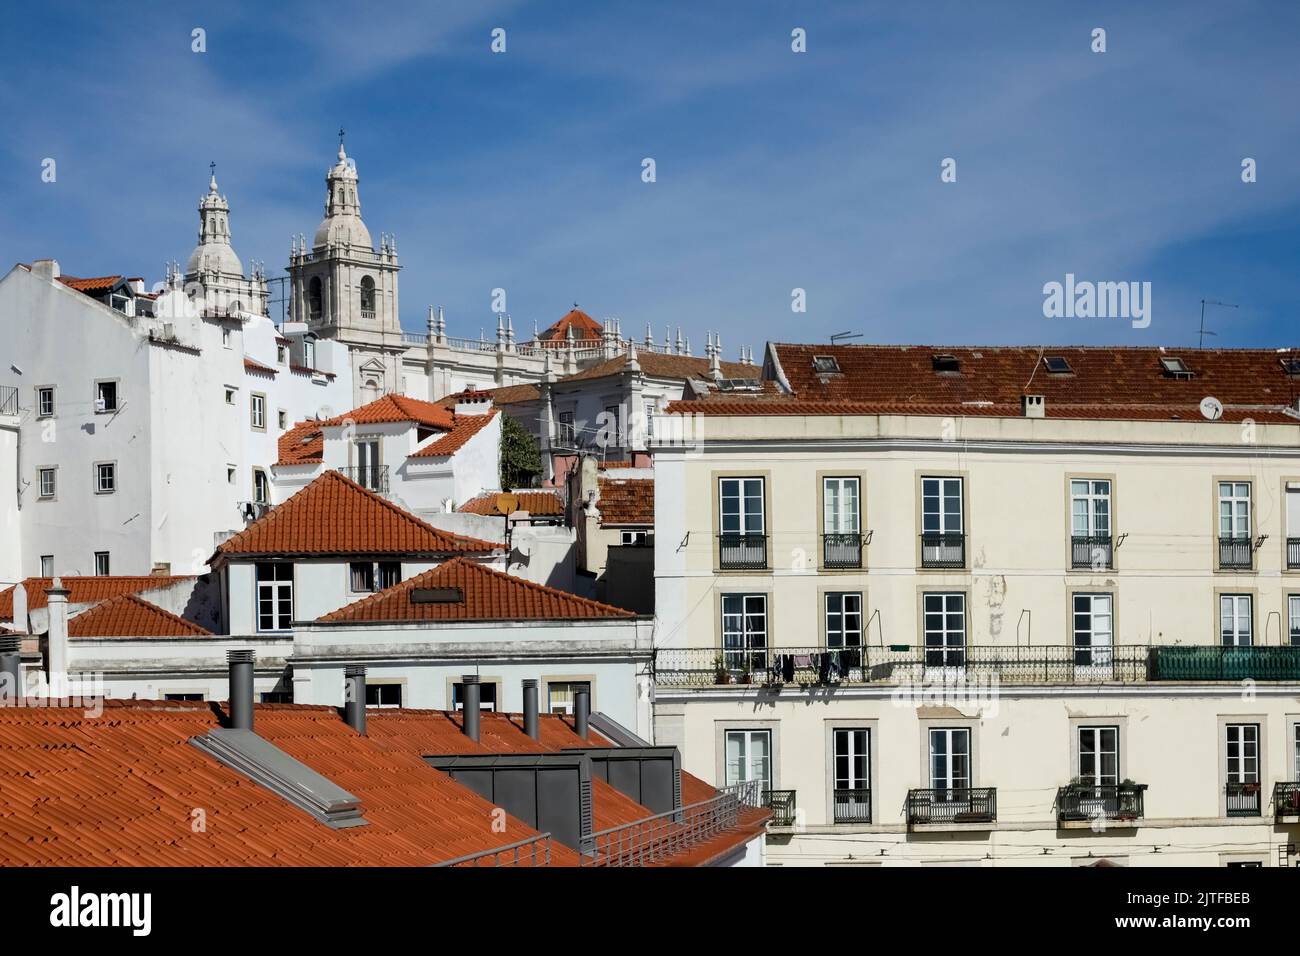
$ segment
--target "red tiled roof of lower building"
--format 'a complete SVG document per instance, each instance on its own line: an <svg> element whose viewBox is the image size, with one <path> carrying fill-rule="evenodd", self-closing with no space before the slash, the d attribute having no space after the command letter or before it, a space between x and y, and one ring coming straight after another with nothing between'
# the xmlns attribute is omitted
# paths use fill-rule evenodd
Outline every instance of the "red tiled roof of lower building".
<svg viewBox="0 0 1300 956"><path fill-rule="evenodd" d="M319 421L304 421L296 424L278 438L278 466L286 466L323 463L324 440Z"/></svg>
<svg viewBox="0 0 1300 956"><path fill-rule="evenodd" d="M62 275L57 278L59 282L75 290L91 295L107 292L125 280L122 275L118 275L94 277L78 277L67 275Z"/></svg>
<svg viewBox="0 0 1300 956"><path fill-rule="evenodd" d="M693 379L711 381L709 358L638 351L637 360L643 374L649 377L682 380ZM630 358L626 352L606 361L558 380L563 383L602 378L624 372ZM758 366L729 362L720 362L721 376L727 379L758 379L762 371Z"/></svg>
<svg viewBox="0 0 1300 956"><path fill-rule="evenodd" d="M480 397L489 397L495 406L500 406L538 400L540 396L540 388L534 384L520 384L484 390L478 390L474 393ZM451 411L462 398L465 393L453 393L439 399L436 404Z"/></svg>
<svg viewBox="0 0 1300 956"><path fill-rule="evenodd" d="M370 403L320 423L323 426L339 426L351 422L355 424L369 424L410 422L449 431L455 426L454 416L448 408L438 404L391 393Z"/></svg>
<svg viewBox="0 0 1300 956"><path fill-rule="evenodd" d="M654 522L654 480L649 478L632 478L598 477L598 507L602 525L641 525L652 526Z"/></svg>
<svg viewBox="0 0 1300 956"><path fill-rule="evenodd" d="M341 830L323 825L270 790L205 755L189 741L218 727L222 719L209 703L108 700L101 715L89 718L82 708L0 707L0 865L13 866L232 866L428 866L538 836L536 831L517 819L494 812L494 805L425 764L420 753L353 732L332 706L256 705L256 733L358 798L366 825ZM577 853L552 841L551 865L577 865ZM194 827L194 808L202 808L204 827Z"/></svg>
<svg viewBox="0 0 1300 956"><path fill-rule="evenodd" d="M520 490L512 492L519 500L519 509L532 515L551 516L563 516L564 506L557 489L534 490ZM504 492L494 491L483 493L459 506L456 510L459 512L493 516L501 516L495 504L497 499Z"/></svg>
<svg viewBox="0 0 1300 956"><path fill-rule="evenodd" d="M253 373L262 374L273 376L278 375L277 370L246 356L243 361L245 370Z"/></svg>
<svg viewBox="0 0 1300 956"><path fill-rule="evenodd" d="M211 632L197 625L140 598L133 594L125 594L100 603L88 610L74 616L68 621L68 636L73 638L205 637L213 636Z"/></svg>
<svg viewBox="0 0 1300 956"><path fill-rule="evenodd" d="M70 604L88 603L106 600L124 594L137 594L169 587L179 582L194 580L192 576L172 576L153 575L149 576L64 576L60 578L62 586L70 592L68 599ZM45 591L53 587L53 578L28 577L21 582L25 588L29 612L45 608L47 603ZM0 618L11 620L13 616L14 586L0 592Z"/></svg>
<svg viewBox="0 0 1300 956"><path fill-rule="evenodd" d="M483 554L498 550L498 546L485 541L436 529L371 491L330 469L217 548L217 555L228 557L242 555L422 555Z"/></svg>
<svg viewBox="0 0 1300 956"><path fill-rule="evenodd" d="M321 617L320 623L453 621L522 621L633 618L634 613L513 576L463 558L455 558L399 584ZM418 601L419 592L432 589L447 589L460 592L460 600Z"/></svg>
<svg viewBox="0 0 1300 956"><path fill-rule="evenodd" d="M454 423L451 431L437 438L407 457L416 459L448 456L454 454L493 420L498 413L496 409L492 409L485 413L476 415L462 415L454 416Z"/></svg>

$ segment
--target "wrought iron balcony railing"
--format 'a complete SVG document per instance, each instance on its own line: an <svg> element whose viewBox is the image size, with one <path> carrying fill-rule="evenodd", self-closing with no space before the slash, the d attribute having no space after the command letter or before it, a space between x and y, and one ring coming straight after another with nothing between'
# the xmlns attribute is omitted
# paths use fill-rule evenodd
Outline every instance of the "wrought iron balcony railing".
<svg viewBox="0 0 1300 956"><path fill-rule="evenodd" d="M1075 569L1090 568L1098 571L1111 569L1113 565L1113 544L1111 536L1107 535L1072 536L1072 559L1071 566Z"/></svg>
<svg viewBox="0 0 1300 956"><path fill-rule="evenodd" d="M1252 561L1253 551L1250 537L1222 536L1219 539L1219 568L1225 570L1250 570L1253 566Z"/></svg>
<svg viewBox="0 0 1300 956"><path fill-rule="evenodd" d="M1300 537L1289 537L1286 544L1287 566L1287 570L1295 570L1300 569Z"/></svg>
<svg viewBox="0 0 1300 956"><path fill-rule="evenodd" d="M1167 680L1195 681L1200 680L1237 681L1246 679L1300 681L1300 646L1207 646L1163 646L1150 648L1146 679L1154 681Z"/></svg>
<svg viewBox="0 0 1300 956"><path fill-rule="evenodd" d="M867 789L844 789L836 788L833 794L833 822L838 823L871 824L871 791Z"/></svg>
<svg viewBox="0 0 1300 956"><path fill-rule="evenodd" d="M341 467L336 470L343 475L371 491L385 495L389 489L389 469L387 465L374 465L372 466L355 466Z"/></svg>
<svg viewBox="0 0 1300 956"><path fill-rule="evenodd" d="M767 536L762 534L725 534L719 534L719 567L723 570L763 570L768 567L767 552Z"/></svg>
<svg viewBox="0 0 1300 956"><path fill-rule="evenodd" d="M497 848L439 863L436 867L517 867L548 866L551 861L551 834L547 832L536 836Z"/></svg>
<svg viewBox="0 0 1300 956"><path fill-rule="evenodd" d="M960 569L965 568L965 534L957 532L932 532L921 534L921 568Z"/></svg>
<svg viewBox="0 0 1300 956"><path fill-rule="evenodd" d="M796 820L796 790L763 790L763 805L772 811L772 818L771 822L773 826L788 827L794 825Z"/></svg>
<svg viewBox="0 0 1300 956"><path fill-rule="evenodd" d="M1273 792L1273 800L1275 818L1290 817L1300 817L1300 781L1276 782Z"/></svg>
<svg viewBox="0 0 1300 956"><path fill-rule="evenodd" d="M862 535L858 533L829 533L823 535L823 567L827 569L856 569L862 567Z"/></svg>
<svg viewBox="0 0 1300 956"><path fill-rule="evenodd" d="M1231 817L1256 817L1261 815L1262 795L1262 785L1257 782L1229 782L1225 784L1226 804L1226 816Z"/></svg>
<svg viewBox="0 0 1300 956"><path fill-rule="evenodd" d="M996 788L955 788L951 789L914 789L908 791L906 807L907 822L909 826L931 824L971 824L992 823L996 821Z"/></svg>
<svg viewBox="0 0 1300 956"><path fill-rule="evenodd" d="M1146 784L1101 784L1073 783L1057 790L1057 814L1058 824L1101 820L1120 823L1142 819L1144 815L1144 793L1147 788Z"/></svg>

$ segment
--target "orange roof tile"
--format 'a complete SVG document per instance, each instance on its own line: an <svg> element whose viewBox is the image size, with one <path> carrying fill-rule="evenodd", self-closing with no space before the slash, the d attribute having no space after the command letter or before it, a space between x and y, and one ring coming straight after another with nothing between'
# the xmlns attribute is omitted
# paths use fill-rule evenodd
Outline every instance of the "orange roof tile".
<svg viewBox="0 0 1300 956"><path fill-rule="evenodd" d="M564 515L564 504L560 497L558 489L546 489L542 490L520 490L512 492L519 498L519 510L527 512L531 515L560 516ZM493 516L501 516L496 507L496 499L503 492L494 491L483 493L457 507L459 512Z"/></svg>
<svg viewBox="0 0 1300 956"><path fill-rule="evenodd" d="M319 421L304 421L296 424L278 438L278 458L277 465L282 466L323 463L324 440Z"/></svg>
<svg viewBox="0 0 1300 956"><path fill-rule="evenodd" d="M169 587L179 582L193 580L193 576L152 576L64 576L60 579L63 587L69 590L69 603L76 604L96 602L130 593L142 593ZM45 608L47 601L45 591L53 586L53 579L30 577L21 582L25 587L29 612ZM12 619L14 587L12 586L0 593L0 618Z"/></svg>
<svg viewBox="0 0 1300 956"><path fill-rule="evenodd" d="M522 384L483 390L478 390L474 393L480 397L491 397L494 406L500 406L538 400L540 396L540 388L534 384ZM436 404L447 409L454 409L465 393L453 393L439 399Z"/></svg>
<svg viewBox="0 0 1300 956"><path fill-rule="evenodd" d="M277 370L246 356L243 361L245 370L253 373L269 375L273 376L277 374Z"/></svg>
<svg viewBox="0 0 1300 956"><path fill-rule="evenodd" d="M441 555L494 552L498 546L485 541L437 529L331 469L221 545L214 556L335 554L342 555Z"/></svg>
<svg viewBox="0 0 1300 956"><path fill-rule="evenodd" d="M489 424L498 413L495 408L483 414L454 416L454 423L452 430L411 454L409 458L427 458L453 455L475 435Z"/></svg>
<svg viewBox="0 0 1300 956"><path fill-rule="evenodd" d="M628 478L598 477L598 506L602 525L654 525L654 480L649 478Z"/></svg>
<svg viewBox="0 0 1300 956"><path fill-rule="evenodd" d="M75 290L90 295L107 292L125 280L122 275L118 275L82 278L68 275L62 275L57 278L59 282Z"/></svg>
<svg viewBox="0 0 1300 956"><path fill-rule="evenodd" d="M567 341L568 330L572 328L575 341L601 340L604 328L599 322L575 307L538 335L538 342L560 342Z"/></svg>
<svg viewBox="0 0 1300 956"><path fill-rule="evenodd" d="M211 632L132 594L125 594L105 601L71 618L68 625L68 635L72 638L202 637L212 637Z"/></svg>
<svg viewBox="0 0 1300 956"><path fill-rule="evenodd" d="M339 426L351 422L355 424L369 424L410 422L450 431L454 426L454 415L445 406L396 394L388 394L370 403L320 423L323 426Z"/></svg>
<svg viewBox="0 0 1300 956"><path fill-rule="evenodd" d="M567 620L579 619L633 618L633 613L503 573L463 558L455 558L415 577L321 617L320 623L451 621ZM459 589L462 600L417 603L413 597L420 589Z"/></svg>

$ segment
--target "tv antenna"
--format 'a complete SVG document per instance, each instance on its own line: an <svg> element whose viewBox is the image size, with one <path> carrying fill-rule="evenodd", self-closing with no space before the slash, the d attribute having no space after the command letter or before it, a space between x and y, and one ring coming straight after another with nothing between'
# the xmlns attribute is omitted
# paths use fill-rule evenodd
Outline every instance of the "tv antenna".
<svg viewBox="0 0 1300 956"><path fill-rule="evenodd" d="M1229 308L1239 308L1237 304L1229 303L1213 299L1207 299L1201 298L1201 315L1200 330L1198 344L1198 349L1204 347L1203 342L1206 335L1216 336L1217 333L1205 330L1205 310L1207 305L1219 306Z"/></svg>
<svg viewBox="0 0 1300 956"><path fill-rule="evenodd" d="M830 335L830 341L832 345L837 344L842 340L858 338L862 338L862 333L852 332L840 332Z"/></svg>

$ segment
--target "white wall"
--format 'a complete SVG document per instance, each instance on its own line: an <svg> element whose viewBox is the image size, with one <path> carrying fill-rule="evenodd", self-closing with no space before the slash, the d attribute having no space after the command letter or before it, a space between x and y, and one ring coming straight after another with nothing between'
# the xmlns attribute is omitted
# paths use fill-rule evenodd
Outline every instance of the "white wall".
<svg viewBox="0 0 1300 956"><path fill-rule="evenodd" d="M22 576L22 542L17 482L18 472L19 418L15 415L0 417L0 539L4 544L0 548L0 582L17 582Z"/></svg>

